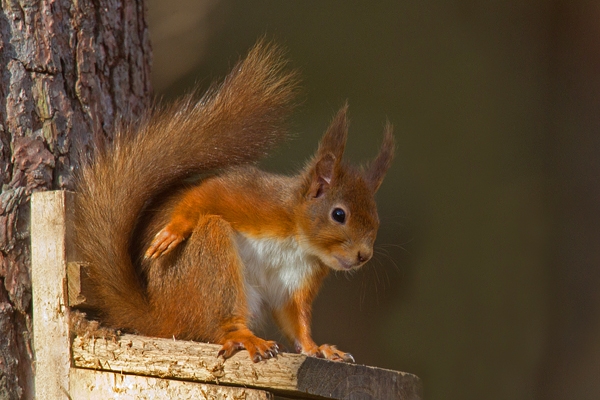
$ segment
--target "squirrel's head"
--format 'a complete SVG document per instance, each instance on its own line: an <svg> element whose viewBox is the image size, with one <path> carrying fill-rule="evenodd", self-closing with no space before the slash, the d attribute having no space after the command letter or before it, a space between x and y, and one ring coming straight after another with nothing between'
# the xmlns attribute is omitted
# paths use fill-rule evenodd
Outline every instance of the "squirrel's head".
<svg viewBox="0 0 600 400"><path fill-rule="evenodd" d="M379 221L374 196L381 183L392 161L395 147L392 127L389 123L385 126L383 143L378 155L367 167L359 169L342 162L348 129L347 104L336 115L322 139L315 155L304 170L304 183L301 194L303 198L298 209L300 216L299 220L300 241L307 251L316 256L331 269L346 271L360 267L373 256L373 246L379 225Z"/></svg>

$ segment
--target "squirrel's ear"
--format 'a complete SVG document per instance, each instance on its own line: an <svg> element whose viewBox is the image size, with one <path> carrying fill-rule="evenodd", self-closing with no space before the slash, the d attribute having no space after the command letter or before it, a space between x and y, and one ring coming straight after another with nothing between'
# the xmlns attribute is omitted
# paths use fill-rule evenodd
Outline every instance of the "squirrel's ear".
<svg viewBox="0 0 600 400"><path fill-rule="evenodd" d="M346 114L348 106L347 102L337 113L320 142L319 147L312 163L311 174L311 182L309 192L311 197L319 197L325 193L335 180L335 175L342 158L346 142L348 127L348 122Z"/></svg>
<svg viewBox="0 0 600 400"><path fill-rule="evenodd" d="M312 173L309 191L310 197L315 198L321 197L330 187L334 178L336 164L336 157L331 153L327 153L315 161L314 166L311 172Z"/></svg>
<svg viewBox="0 0 600 400"><path fill-rule="evenodd" d="M348 126L347 112L348 106L347 102L338 112L332 121L325 134L319 143L319 147L317 153L317 159L325 156L330 152L336 159L336 164L339 164L342 158L344 152L347 136Z"/></svg>
<svg viewBox="0 0 600 400"><path fill-rule="evenodd" d="M387 171L391 164L394 157L395 147L395 142L393 134L393 127L389 121L385 125L383 142L378 155L368 166L365 171L365 179L373 191L376 192L381 184Z"/></svg>

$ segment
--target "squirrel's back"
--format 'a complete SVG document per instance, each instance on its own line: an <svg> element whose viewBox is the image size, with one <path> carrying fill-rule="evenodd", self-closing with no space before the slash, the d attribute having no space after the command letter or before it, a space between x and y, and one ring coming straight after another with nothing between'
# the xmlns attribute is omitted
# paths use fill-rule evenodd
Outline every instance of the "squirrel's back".
<svg viewBox="0 0 600 400"><path fill-rule="evenodd" d="M90 263L90 278L102 317L109 325L138 331L148 320L149 307L142 282L130 257L131 237L140 214L148 202L171 185L192 174L255 161L265 154L285 136L285 122L294 104L297 82L296 73L286 71L281 49L262 40L253 48L245 59L237 64L221 84L213 86L198 101L192 94L170 106L153 113L141 123L134 133L126 131L118 132L112 145L97 150L92 161L83 167L77 179L76 214L77 241L83 258Z"/></svg>

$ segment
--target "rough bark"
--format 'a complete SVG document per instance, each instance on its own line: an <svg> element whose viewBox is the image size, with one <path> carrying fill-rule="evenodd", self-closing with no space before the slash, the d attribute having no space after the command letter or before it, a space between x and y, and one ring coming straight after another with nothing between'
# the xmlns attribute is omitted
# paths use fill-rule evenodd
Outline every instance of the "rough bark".
<svg viewBox="0 0 600 400"><path fill-rule="evenodd" d="M29 197L32 192L50 189L73 189L72 173L77 166L79 151L88 152L95 142L110 139L116 122L121 118L127 119L139 117L150 104L150 67L151 53L143 1L123 0L3 0L0 15L0 180L2 185L0 195L0 399L19 399L33 397L33 355L31 349L31 301L29 233Z"/></svg>

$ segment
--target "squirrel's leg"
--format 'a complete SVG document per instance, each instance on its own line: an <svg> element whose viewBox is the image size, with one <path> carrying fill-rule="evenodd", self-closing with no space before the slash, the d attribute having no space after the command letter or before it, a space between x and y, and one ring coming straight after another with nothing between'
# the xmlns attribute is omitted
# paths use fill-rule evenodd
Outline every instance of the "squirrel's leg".
<svg viewBox="0 0 600 400"><path fill-rule="evenodd" d="M276 321L284 333L288 338L294 344L296 352L311 356L338 361L354 362L354 358L351 354L338 350L335 346L327 344L319 346L312 340L311 330L312 303L323 279L327 275L328 271L324 268L308 281L305 287L293 293L288 302L278 309L274 310L274 316Z"/></svg>
<svg viewBox="0 0 600 400"><path fill-rule="evenodd" d="M154 237L150 245L144 254L145 258L155 259L170 252L178 245L190 236L198 222L199 215L192 215L194 210L193 209L185 215L174 214L168 224L161 229Z"/></svg>
<svg viewBox="0 0 600 400"><path fill-rule="evenodd" d="M196 226L200 224L199 218L203 215L206 201L206 191L204 185L200 185L190 189L180 197L171 212L168 221L154 237L145 252L144 257L150 259L156 259L169 253L190 236L194 230Z"/></svg>
<svg viewBox="0 0 600 400"><path fill-rule="evenodd" d="M198 220L198 224L184 246L179 246L172 252L155 260L144 260L152 265L148 270L148 291L152 305L156 312L157 325L164 325L164 331L158 336L175 337L179 339L206 341L224 345L219 354L226 358L231 356L240 349L247 349L254 361L273 357L279 352L276 343L258 338L247 327L247 307L241 263L233 239L232 227L220 217L203 215Z"/></svg>

